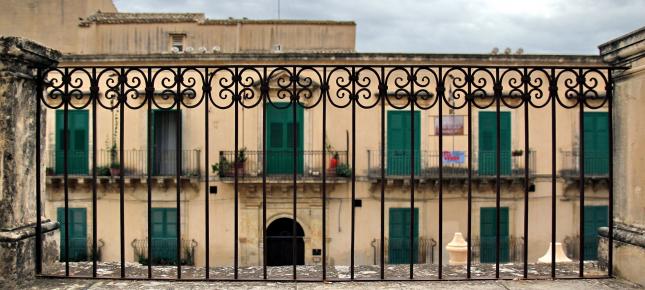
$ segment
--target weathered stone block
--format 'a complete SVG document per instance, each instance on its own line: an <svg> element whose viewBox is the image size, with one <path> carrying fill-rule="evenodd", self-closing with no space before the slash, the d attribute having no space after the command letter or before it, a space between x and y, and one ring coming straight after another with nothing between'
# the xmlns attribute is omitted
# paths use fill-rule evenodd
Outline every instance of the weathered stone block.
<svg viewBox="0 0 645 290"><path fill-rule="evenodd" d="M614 248L613 252L614 264L614 271L615 275L625 278L644 287L645 285L645 278L642 274L642 262L645 261L645 228L627 225L621 223L617 223L613 233L614 239ZM598 248L598 257L601 267L606 268L608 264L608 257L609 233L608 228L604 227L599 230L600 237Z"/></svg>
<svg viewBox="0 0 645 290"><path fill-rule="evenodd" d="M0 289L14 288L16 284L34 277L35 272L36 230L36 201L36 152L44 150L44 130L37 132L36 127L37 83L35 76L35 67L45 68L56 64L56 59L61 55L57 52L22 38L1 36L0 41L0 244ZM43 263L51 262L57 255L56 241L52 237L58 227L58 223L44 220L41 222L43 230ZM40 148L36 148L36 136L40 133L43 141ZM44 166L41 171L41 189L44 193ZM44 117L40 123L44 128Z"/></svg>

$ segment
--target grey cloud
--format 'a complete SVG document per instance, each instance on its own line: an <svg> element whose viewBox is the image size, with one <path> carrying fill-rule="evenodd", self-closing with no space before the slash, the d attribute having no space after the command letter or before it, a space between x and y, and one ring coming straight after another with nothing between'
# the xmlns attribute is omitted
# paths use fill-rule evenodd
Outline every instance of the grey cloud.
<svg viewBox="0 0 645 290"><path fill-rule="evenodd" d="M423 52L485 53L496 47L522 48L529 53L597 54L597 45L645 25L645 1L641 0L515 0L321 0L315 1L281 0L281 15L283 19L314 19L355 20L357 24L357 50L364 52ZM210 18L245 17L257 19L277 18L277 0L222 0L214 1L140 0L134 1L114 0L120 11L137 12L204 12Z"/></svg>

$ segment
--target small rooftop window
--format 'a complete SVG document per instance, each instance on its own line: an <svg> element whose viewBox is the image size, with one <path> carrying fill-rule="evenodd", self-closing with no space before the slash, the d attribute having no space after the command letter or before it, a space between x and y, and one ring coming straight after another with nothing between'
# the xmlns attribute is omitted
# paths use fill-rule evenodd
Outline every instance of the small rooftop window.
<svg viewBox="0 0 645 290"><path fill-rule="evenodd" d="M171 50L174 52L183 52L184 50L184 40L186 36L185 34L170 34Z"/></svg>

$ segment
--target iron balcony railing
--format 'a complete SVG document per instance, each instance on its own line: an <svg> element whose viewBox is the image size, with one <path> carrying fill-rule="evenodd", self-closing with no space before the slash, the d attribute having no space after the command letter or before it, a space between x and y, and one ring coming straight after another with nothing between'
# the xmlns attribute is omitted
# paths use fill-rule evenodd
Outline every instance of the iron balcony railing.
<svg viewBox="0 0 645 290"><path fill-rule="evenodd" d="M584 173L585 177L596 178L609 178L609 156L607 152L591 152L585 152L584 165ZM562 168L560 171L561 176L568 178L578 178L580 175L580 153L577 151L561 151L562 161Z"/></svg>
<svg viewBox="0 0 645 290"><path fill-rule="evenodd" d="M386 134L390 111L406 113L398 116L400 138L409 137L409 153L401 158L413 160L416 154L417 114L443 116L452 111L461 111L468 123L463 126L467 144L462 150L475 158L465 157L472 166L465 178L465 236L469 245L477 226L473 213L477 207L475 177L488 175L496 180L494 188L496 209L495 248L499 249L503 242L500 213L502 202L501 177L518 176L518 169L525 169L521 187L524 197L514 218L522 227L522 278L529 279L528 245L543 236L531 234L538 230L529 216L550 214L550 244L555 247L562 220L558 218L558 203L556 156L563 129L572 126L572 121L555 116L568 111L577 115L577 136L584 141L585 128L584 113L593 110L607 111L608 139L599 141L608 146L608 230L607 277L613 275L613 112L613 76L619 68L591 64L538 66L520 62L509 65L478 65L417 63L363 64L357 58L354 63L241 65L233 64L193 66L108 66L35 68L35 148L44 148L44 110L60 110L62 151L70 153L74 144L67 144L72 130L70 112L87 109L92 117L103 111L113 111L119 120L107 122L92 118L92 127L118 126L119 169L122 176L128 169L124 148L133 144L125 135L126 127L132 133L153 138L153 126L139 126L126 122L126 113L146 115L155 110L174 110L191 118L175 118L173 126L180 137L184 128L200 139L193 142L204 146L201 166L204 179L202 206L190 204L186 213L203 208L204 219L176 215L173 238L179 246L188 221L203 223L203 279L220 280L224 278L210 276L215 264L210 255L214 253L232 257L232 280L241 281L241 267L240 230L249 227L245 212L240 216L239 209L245 207L238 184L240 172L234 169L231 197L223 208L211 206L212 188L209 178L211 164L218 156L208 148L224 140L238 151L240 142L249 132L244 130L244 110L259 110L264 130L267 108L289 110L288 131L299 132L299 123L310 122L314 143L312 148L324 149L330 143L327 133L333 130L344 130L351 148L344 160L350 166L347 193L353 204L347 218L338 218L347 230L334 250L329 252L326 242L321 242L321 281L335 279L356 281L357 256L364 252L356 249L358 229L366 221L378 223L379 265L374 280L385 280L386 210L387 182L374 183L369 189L357 185L358 166L356 143L381 151L368 158L370 171L380 167L381 176L398 174L394 161L386 158ZM503 151L502 136L509 131L505 111L513 111L517 120L514 134L523 139L521 150L528 153L530 144L545 143L545 156L551 156L549 211L529 212L535 201L529 198L532 153L524 154L526 166ZM416 216L410 209L408 237L413 237L418 219L425 229L436 226L442 234L448 217L444 213L448 202L444 195L444 169L463 172L463 166L441 158L438 153L423 158L419 151L418 174L425 167L431 177L437 171L437 217ZM296 185L299 177L309 173L309 168L320 168L320 222L311 223L311 232L320 233L320 241L328 241L330 224L334 219L328 215L332 198L326 168L331 164L326 150L320 158L322 164L305 167L305 158L292 151L290 180ZM44 247L42 220L45 188L41 186L41 173L47 166L40 150L35 150L35 245L36 275L43 276ZM133 201L126 199L125 178L119 178L118 238L120 278L129 279L130 269L126 269L126 232L136 231L138 224L127 220L126 209ZM482 156L473 146L472 120L483 110L490 113L488 136L497 136L495 153ZM408 251L406 280L444 280L444 238L439 234L436 249L437 266L434 277L415 275L414 251ZM262 177L263 186L256 189L261 200L258 219L258 243L267 241L268 212L275 214L275 208L267 209L267 198L271 191ZM92 251L97 253L99 183L94 169L88 190L91 194L91 217ZM349 257L347 279L329 270L327 264L339 247L344 247ZM585 246L585 181L580 179L578 207L578 248ZM62 180L65 220L69 212L69 175L74 173L76 161L64 160ZM303 213L298 211L302 187L290 186L291 212L281 213L291 217L294 230ZM367 206L357 210L364 189L377 192L379 207ZM151 221L153 184L147 185L147 237L154 235ZM248 156L242 170L268 177L276 168L258 171L258 159L252 163ZM437 152L446 152L444 119L439 117ZM268 247L263 247L258 256L262 258L261 280L268 280ZM70 240L67 236L60 240L65 246L65 276L70 276ZM177 212L183 212L182 183L175 182L175 205ZM170 162L175 165L173 176L178 180L183 170L183 154L177 154ZM414 185L406 188L410 208L420 207ZM466 270L463 279L472 279L472 247L468 247ZM538 114L550 120L549 126L536 130L533 116ZM489 278L500 279L500 251L495 251L495 267ZM297 270L296 259L292 259L291 275L281 280L304 280ZM293 151L298 149L300 134L285 134ZM176 279L182 279L181 251L176 250ZM100 154L96 143L98 129L90 131L91 151ZM232 249L211 246L210 237L232 244ZM230 235L212 231L211 219L221 228L232 228ZM578 277L585 277L585 257L577 263ZM361 129L378 132L379 139L364 138ZM298 118L299 111L316 111L315 118ZM222 117L231 131L216 125L210 120ZM415 161L405 176L414 181L417 169ZM92 256L92 277L97 277L97 255ZM258 129L262 149L271 142ZM580 177L586 176L584 158L579 158ZM558 278L556 264L550 263L550 278ZM331 111L342 111L348 119L339 121ZM146 279L157 278L149 262ZM177 142L169 147L181 152L185 144ZM234 167L238 166L239 156L228 155ZM141 156L153 156L154 148L148 147ZM153 242L140 247L151 254ZM230 223L219 214L231 212ZM408 249L415 249L414 239L408 239ZM291 234L293 246L298 239L295 229ZM191 225L190 232L199 231L202 225ZM582 142L579 155L587 156ZM296 257L298 249L294 245L291 256ZM64 223L65 232L69 233L70 223ZM556 261L554 249L550 260Z"/></svg>
<svg viewBox="0 0 645 290"><path fill-rule="evenodd" d="M399 238L393 239L389 238L385 238L383 245L384 245L384 257L388 264L400 264L408 258L410 253L408 246L410 239L406 238ZM413 241L414 252L412 253L414 257L413 263L418 264L435 264L435 248L437 245L436 239L424 237L420 237ZM381 240L374 238L370 244L374 253L373 262L375 265L380 263L380 253ZM407 264L407 261L402 263Z"/></svg>
<svg viewBox="0 0 645 290"><path fill-rule="evenodd" d="M525 241L523 237L508 236L501 239L500 244L500 262L509 263L520 263L524 262L524 250L523 245ZM472 258L480 263L495 263L496 255L495 247L496 245L496 237L487 237L475 236L472 240L472 245L471 249L473 257Z"/></svg>
<svg viewBox="0 0 645 290"><path fill-rule="evenodd" d="M148 174L148 155L146 150L124 150L123 158L124 162L124 176L129 177L146 177ZM97 150L96 155L97 164L96 165L97 176L102 177L112 176L116 177L120 176L120 158L119 151L107 150ZM158 150L153 153L155 156L152 163L152 176L158 177L163 176L176 176L176 150ZM68 151L68 174L74 176L91 176L93 167L91 163L93 159L91 151ZM181 174L185 177L197 177L201 174L200 170L202 161L199 149L192 150L182 150ZM62 176L64 173L64 155L62 150L47 150L46 173L49 176Z"/></svg>
<svg viewBox="0 0 645 290"><path fill-rule="evenodd" d="M180 262L181 265L194 265L195 261L195 249L199 243L193 239L181 239L181 246L178 250L177 244L177 240L175 237L163 238L157 238L153 237L151 240L152 244L151 247L148 247L149 238L135 239L130 243L134 251L135 261L143 265L177 265L176 253L179 251L181 257ZM149 248L151 251L147 252Z"/></svg>
<svg viewBox="0 0 645 290"><path fill-rule="evenodd" d="M80 238L69 238L69 251L64 250L64 244L60 244L63 248L61 252L60 259L61 262L68 261L90 261L94 259L92 251L93 240L90 238L84 237ZM104 240L98 238L97 245L96 259L100 261L101 257L102 249L105 244ZM70 253L69 254L69 258L64 257L66 252Z"/></svg>
<svg viewBox="0 0 645 290"><path fill-rule="evenodd" d="M415 178L439 179L439 159L443 158L443 178L468 178L468 155L462 152L457 154L452 151L446 151L442 154L436 151L429 151L421 150L414 153L414 169ZM409 150L385 150L385 177L390 178L409 178L412 168L412 156ZM523 151L501 151L500 156L500 176L505 177L513 177L522 178L525 174L525 156ZM473 152L472 169L472 177L491 178L496 177L497 167L497 154L493 151ZM368 174L370 178L381 178L381 154L379 150L368 150ZM528 162L529 176L535 176L536 155L535 151L528 151Z"/></svg>
<svg viewBox="0 0 645 290"><path fill-rule="evenodd" d="M294 151L284 150L266 150L266 175L270 178L290 178L294 171L294 158L296 162L296 170L297 177L304 178L321 178L323 169L323 151L297 151L294 157ZM211 172L218 174L222 178L234 178L236 170L238 178L261 177L263 172L263 155L262 151L252 151L240 150L236 161L234 151L220 151L219 156L219 161L211 166ZM348 163L348 151L338 151L336 152L327 152L326 157L326 177L350 177L352 173Z"/></svg>

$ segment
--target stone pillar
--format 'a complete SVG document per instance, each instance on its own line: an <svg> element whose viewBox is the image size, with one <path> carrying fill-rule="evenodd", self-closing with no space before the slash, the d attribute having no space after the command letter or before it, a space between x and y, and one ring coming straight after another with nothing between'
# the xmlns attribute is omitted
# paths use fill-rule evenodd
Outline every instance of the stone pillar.
<svg viewBox="0 0 645 290"><path fill-rule="evenodd" d="M645 277L643 273L643 266L645 262L645 107L645 26L635 31L606 43L600 46L600 53L604 61L614 66L628 67L626 70L616 72L613 76L615 82L613 120L614 130L614 232L613 266L614 274L645 286ZM600 259L607 262L608 228L600 229L601 238L599 248Z"/></svg>
<svg viewBox="0 0 645 290"><path fill-rule="evenodd" d="M14 288L16 284L34 277L36 268L36 186L36 151L40 149L41 157L44 151L44 130L40 132L42 143L40 148L36 148L36 114L37 94L36 67L49 67L57 64L58 52L21 38L0 36L0 243L0 288L7 289ZM43 219L41 223L43 231L43 244L46 248L42 256L45 262L56 258L58 250L52 236L58 227L57 223ZM41 166L40 191L44 193L44 166ZM41 119L40 126L44 129L45 119L41 111Z"/></svg>

